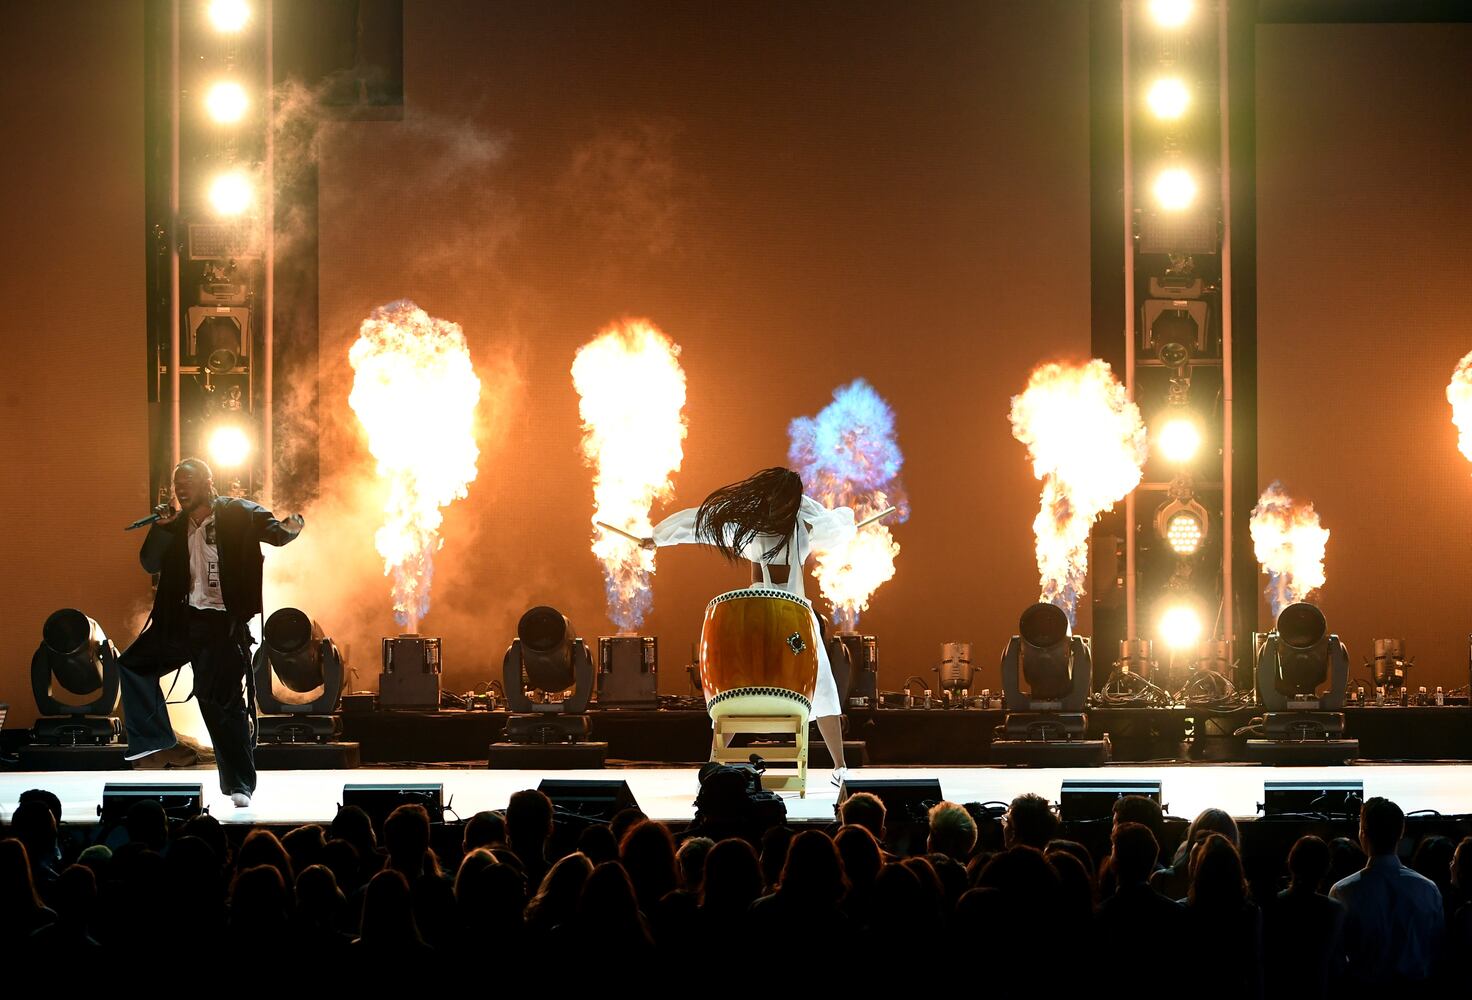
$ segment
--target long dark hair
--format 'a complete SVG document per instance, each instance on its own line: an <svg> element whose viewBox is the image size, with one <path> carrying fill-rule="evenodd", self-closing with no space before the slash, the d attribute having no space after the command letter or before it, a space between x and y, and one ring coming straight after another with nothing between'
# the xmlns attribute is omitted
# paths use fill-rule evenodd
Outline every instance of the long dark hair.
<svg viewBox="0 0 1472 1000"><path fill-rule="evenodd" d="M794 531L803 493L803 482L797 473L784 467L775 467L762 470L742 481L722 487L711 493L698 508L695 533L717 547L723 556L733 562L741 561L744 548L758 534L778 535L782 540L763 554L763 559L771 559L786 549ZM734 531L727 537L727 526L734 526Z"/></svg>
<svg viewBox="0 0 1472 1000"><path fill-rule="evenodd" d="M1239 909L1246 903L1248 891L1240 856L1236 848L1228 838L1218 833L1209 833L1198 843L1187 900L1192 908L1231 913Z"/></svg>

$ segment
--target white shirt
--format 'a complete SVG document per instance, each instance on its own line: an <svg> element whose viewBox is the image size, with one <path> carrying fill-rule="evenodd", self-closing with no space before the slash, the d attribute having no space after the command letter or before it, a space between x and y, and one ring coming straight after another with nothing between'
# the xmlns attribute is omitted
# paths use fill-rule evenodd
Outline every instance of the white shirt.
<svg viewBox="0 0 1472 1000"><path fill-rule="evenodd" d="M225 606L220 585L219 559L214 515L212 514L196 527L191 520L187 527L189 560L192 582L188 602L190 606L201 609L224 610Z"/></svg>
<svg viewBox="0 0 1472 1000"><path fill-rule="evenodd" d="M1444 914L1441 894L1435 883L1403 865L1396 856L1373 856L1363 869L1334 884L1328 895L1344 904L1347 911L1348 952L1351 972L1361 981L1378 982L1428 979L1444 929Z"/></svg>
<svg viewBox="0 0 1472 1000"><path fill-rule="evenodd" d="M770 560L766 556L767 552L783 542L781 535L758 534L747 543L741 553L742 557L761 566L763 577L762 586L782 590L806 600L801 569L812 550L826 551L846 544L855 534L855 517L851 507L828 508L804 495L796 521L795 540ZM655 526L652 533L657 546L697 543L710 544L710 539L696 533L697 507L672 514ZM772 583L768 569L769 565L786 565L788 570L786 583ZM735 535L735 525L728 527L728 534Z"/></svg>

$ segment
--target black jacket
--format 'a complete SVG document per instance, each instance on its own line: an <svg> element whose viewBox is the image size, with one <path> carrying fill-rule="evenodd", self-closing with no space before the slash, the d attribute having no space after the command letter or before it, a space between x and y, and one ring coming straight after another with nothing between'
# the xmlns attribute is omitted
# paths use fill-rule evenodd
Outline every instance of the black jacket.
<svg viewBox="0 0 1472 1000"><path fill-rule="evenodd" d="M262 557L260 543L282 546L295 538L270 511L248 500L222 496L213 502L222 596L232 623L244 623L262 611ZM181 516L168 525L155 524L144 539L139 558L144 570L160 575L148 628L160 628L167 634L180 617L192 587L188 547L187 516Z"/></svg>

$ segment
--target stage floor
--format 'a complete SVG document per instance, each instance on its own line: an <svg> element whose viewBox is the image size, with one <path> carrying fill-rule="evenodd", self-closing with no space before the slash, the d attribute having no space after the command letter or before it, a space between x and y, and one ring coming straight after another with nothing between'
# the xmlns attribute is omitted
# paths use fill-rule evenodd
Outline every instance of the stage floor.
<svg viewBox="0 0 1472 1000"><path fill-rule="evenodd" d="M23 790L40 787L52 791L62 799L64 821L76 825L95 822L105 783L202 783L209 812L224 823L289 824L331 821L345 783L442 783L446 802L459 817L506 806L512 792L535 787L543 779L626 779L640 807L652 818L681 824L693 818L698 769L691 767L633 767L580 771L495 771L482 768L441 767L263 772L251 808L237 810L219 791L214 768L159 771L0 772L0 819L8 819ZM852 776L867 779L935 777L946 798L959 802L1003 802L1029 791L1057 801L1064 779L1158 779L1169 814L1190 818L1206 807L1219 807L1242 819L1257 816L1265 781L1362 780L1366 796L1390 797L1407 812L1432 809L1444 815L1472 813L1472 764L1370 764L1340 767L1276 767L1245 765L1113 765L1100 768L891 767L855 769ZM791 821L830 821L838 797L825 772L814 772L807 797L784 796Z"/></svg>

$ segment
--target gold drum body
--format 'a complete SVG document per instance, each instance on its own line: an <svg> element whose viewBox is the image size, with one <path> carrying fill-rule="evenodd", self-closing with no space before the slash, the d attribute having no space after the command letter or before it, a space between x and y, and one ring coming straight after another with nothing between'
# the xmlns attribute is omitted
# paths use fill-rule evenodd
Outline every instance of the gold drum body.
<svg viewBox="0 0 1472 1000"><path fill-rule="evenodd" d="M772 588L746 588L719 595L708 604L703 623L699 656L700 674L708 711L713 720L730 715L755 716L800 714L805 723L811 712L819 667L818 640L810 605L790 593Z"/></svg>

